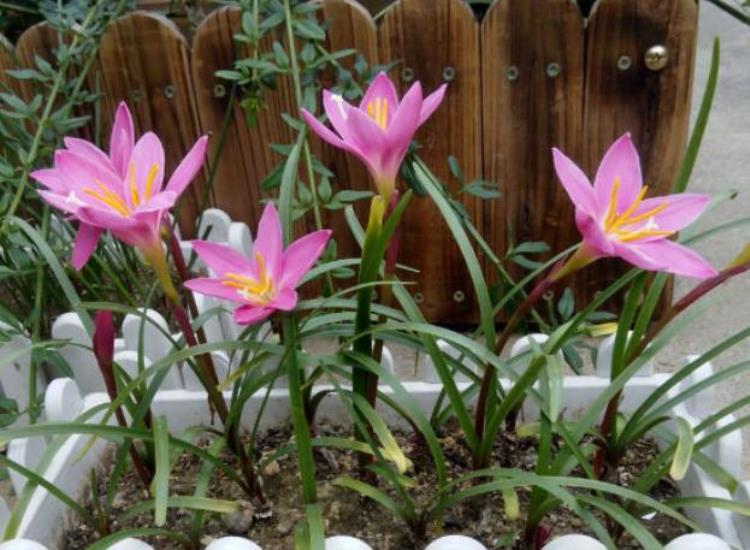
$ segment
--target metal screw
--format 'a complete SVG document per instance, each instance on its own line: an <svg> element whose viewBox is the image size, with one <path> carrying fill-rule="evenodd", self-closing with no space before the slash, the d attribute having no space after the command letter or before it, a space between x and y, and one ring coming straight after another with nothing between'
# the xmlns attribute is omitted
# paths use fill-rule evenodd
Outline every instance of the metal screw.
<svg viewBox="0 0 750 550"><path fill-rule="evenodd" d="M414 71L410 68L408 67L404 67L401 69L400 76L402 81L406 83L413 81L415 77Z"/></svg>
<svg viewBox="0 0 750 550"><path fill-rule="evenodd" d="M543 293L543 299L546 301L551 301L554 299L555 295L553 291L549 290Z"/></svg>
<svg viewBox="0 0 750 550"><path fill-rule="evenodd" d="M135 89L131 91L131 98L135 103L140 102L143 96L142 91L139 89Z"/></svg>
<svg viewBox="0 0 750 550"><path fill-rule="evenodd" d="M449 82L454 80L456 76L456 69L451 66L446 66L443 70L442 77L445 82Z"/></svg>
<svg viewBox="0 0 750 550"><path fill-rule="evenodd" d="M507 68L506 73L506 77L508 81L512 82L516 81L519 77L519 71L517 67L518 66L512 65Z"/></svg>
<svg viewBox="0 0 750 550"><path fill-rule="evenodd" d="M222 84L216 84L213 89L213 94L215 98L221 98L225 97L226 93L226 89L224 85Z"/></svg>
<svg viewBox="0 0 750 550"><path fill-rule="evenodd" d="M554 78L558 76L561 72L561 67L559 63L555 62L552 62L547 65L546 69L546 73L549 77Z"/></svg>
<svg viewBox="0 0 750 550"><path fill-rule="evenodd" d="M175 97L176 95L176 89L175 85L171 84L168 85L164 87L164 94L167 99L171 99Z"/></svg>
<svg viewBox="0 0 750 550"><path fill-rule="evenodd" d="M618 69L622 71L626 71L627 70L632 66L632 62L631 58L627 55L622 55L618 60L617 65Z"/></svg>
<svg viewBox="0 0 750 550"><path fill-rule="evenodd" d="M462 303L465 299L465 295L463 291L459 290L458 290L454 292L453 297L454 301L458 303Z"/></svg>
<svg viewBox="0 0 750 550"><path fill-rule="evenodd" d="M423 303L424 299L424 297L423 293L419 292L416 292L413 297L415 302L419 304Z"/></svg>
<svg viewBox="0 0 750 550"><path fill-rule="evenodd" d="M666 67L669 57L667 48L664 45L658 44L649 48L645 54L644 59L646 67L652 71L660 71Z"/></svg>

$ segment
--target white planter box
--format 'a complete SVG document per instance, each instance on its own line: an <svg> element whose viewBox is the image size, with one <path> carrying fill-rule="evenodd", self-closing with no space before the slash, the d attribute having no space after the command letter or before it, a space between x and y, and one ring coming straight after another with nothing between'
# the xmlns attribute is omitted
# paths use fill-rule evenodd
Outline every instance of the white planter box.
<svg viewBox="0 0 750 550"><path fill-rule="evenodd" d="M70 495L81 495L86 486L89 469L99 463L107 449L106 443L100 441L81 459L75 460L89 436L73 435L60 448L43 474L45 478ZM725 543L741 549L750 534L750 523L744 518L723 510L702 510L689 511L691 515L706 531L720 537L707 546L707 539L681 538L667 547L673 549L694 548L728 548ZM178 432L198 424L209 425L211 418L204 392L184 389L160 390L153 403L153 414L166 416L171 431ZM67 510L64 505L42 488L37 488L20 529L19 538L30 539L53 548L64 526ZM108 401L107 394L96 392L81 396L75 383L70 379L57 379L49 385L46 395L46 415L49 420L71 420L90 407ZM610 383L605 375L566 377L564 381L564 405L567 417L573 418ZM734 431L704 451L736 477L741 478L741 434ZM649 374L633 378L626 388L623 410L633 410L655 389L668 379L669 374ZM270 394L261 423L261 430L289 425L288 395L286 389L273 389ZM683 493L687 495L729 498L730 494L693 465L685 479L680 484ZM440 384L424 382L404 382L405 388L423 411L430 411L440 391ZM46 441L12 441L9 451L10 457L34 469ZM709 411L710 396L702 395L676 408L673 413L697 424ZM346 422L347 414L343 406L333 394L322 401L318 415L332 424ZM261 392L248 400L242 418L243 427L251 427L266 392ZM585 550L582 540L588 540L592 548L600 548L593 539L574 538L554 541L548 545L550 550L569 548ZM430 550L469 549L468 543L446 537L430 544ZM231 538L215 548L254 548L241 545L236 538ZM711 365L705 365L686 385L711 374ZM392 426L403 422L381 406L385 418ZM736 497L747 500L750 486L748 481ZM527 419L535 417L534 408L527 402L524 412ZM25 480L15 475L12 481L19 491ZM0 526L8 511L0 503ZM606 357L608 341L601 345L600 356ZM330 548L355 548L355 546L336 546L333 539ZM120 548L146 548L139 546L116 546ZM15 547L2 545L0 550L8 550ZM518 352L524 346L517 344L514 351ZM424 368L429 378L429 363ZM384 387L383 391L390 394L390 388ZM600 364L600 375L606 370ZM679 387L672 390L672 395L679 391ZM734 420L728 417L722 424Z"/></svg>

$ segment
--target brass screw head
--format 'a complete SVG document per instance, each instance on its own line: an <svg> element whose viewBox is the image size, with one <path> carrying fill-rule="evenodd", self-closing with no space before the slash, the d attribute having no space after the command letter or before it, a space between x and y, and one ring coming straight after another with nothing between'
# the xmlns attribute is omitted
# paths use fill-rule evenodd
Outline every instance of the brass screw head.
<svg viewBox="0 0 750 550"><path fill-rule="evenodd" d="M667 48L664 45L658 44L650 47L646 52L644 56L644 61L647 68L652 71L660 71L666 67L669 57Z"/></svg>

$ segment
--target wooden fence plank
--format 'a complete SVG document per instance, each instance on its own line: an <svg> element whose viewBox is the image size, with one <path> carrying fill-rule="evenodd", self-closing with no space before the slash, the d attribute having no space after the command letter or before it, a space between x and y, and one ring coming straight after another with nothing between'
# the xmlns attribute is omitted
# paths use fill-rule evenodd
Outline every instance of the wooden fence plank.
<svg viewBox="0 0 750 550"><path fill-rule="evenodd" d="M378 64L377 31L375 23L369 13L355 0L323 0L322 16L329 26L327 47L330 52L334 52L352 48L357 50L364 58L369 65ZM323 161L335 174L333 184L334 190L352 189L359 190L369 190L373 188L372 180L362 162L352 155L323 143L320 139L312 135L313 147ZM354 256L359 255L359 248L351 235L342 210L326 212L326 225L333 229L338 248L339 257ZM356 211L362 223L366 223L367 200L357 202ZM355 55L341 59L340 64L348 70L353 70Z"/></svg>
<svg viewBox="0 0 750 550"><path fill-rule="evenodd" d="M102 39L99 55L99 61L104 94L102 111L105 131L103 135L108 136L112 117L120 101L126 100L135 120L137 134L151 130L158 134L165 148L167 175L172 172L200 135L195 109L189 62L189 49L186 41L177 28L167 19L158 15L141 12L133 12L118 19L107 30ZM179 207L179 218L183 235L191 235L197 214L203 185L195 180L184 194Z"/></svg>
<svg viewBox="0 0 750 550"><path fill-rule="evenodd" d="M455 192L457 186L451 180L447 157L453 154L458 160L468 180L481 176L481 114L479 60L479 29L471 10L462 0L437 0L430 2L419 0L401 0L386 10L379 32L380 60L402 60L391 74L403 94L411 84L411 77L422 82L425 93L431 92L446 80L450 82L444 103L417 134L421 147L419 154L436 174ZM475 311L474 293L463 259L438 211L429 199L414 200L404 216L401 249L401 261L420 270L417 289L424 297L421 308L429 319L457 322L471 318ZM481 226L481 205L477 199L462 197L462 201L475 223Z"/></svg>
<svg viewBox="0 0 750 550"><path fill-rule="evenodd" d="M573 207L555 175L550 150L554 145L574 157L580 157L582 150L584 55L584 22L575 4L569 0L502 0L493 4L482 23L482 67L484 138L483 143L484 178L499 183L502 196L500 200L486 201L484 235L501 259L507 249L510 225L514 243L533 240L547 242L555 252L574 243L578 237L573 220Z"/></svg>
<svg viewBox="0 0 750 550"><path fill-rule="evenodd" d="M16 57L18 62L22 67L35 68L36 66L34 59L38 56L55 66L55 60L54 51L58 46L58 34L47 22L42 22L34 25L25 30L19 37L16 44ZM22 97L27 101L31 100L37 90L35 82L28 80L18 82L18 88Z"/></svg>
<svg viewBox="0 0 750 550"><path fill-rule="evenodd" d="M261 199L270 196L261 190L261 181L281 159L268 147L273 143L289 144L294 140L293 131L282 121L280 114L296 112L292 93L288 83L282 79L277 90L264 92L265 106L258 111L256 126L249 128L238 98L234 102L212 188L216 206L226 211L234 220L247 222L250 227L255 228L262 208ZM193 81L196 92L196 101L202 130L218 136L230 94L227 82L215 76L216 70L231 69L234 60L250 55L246 48L239 48L232 36L240 29L240 10L236 8L222 8L210 14L197 29L193 43ZM263 47L270 47L273 37L267 36ZM211 158L218 144L218 139L213 139Z"/></svg>
<svg viewBox="0 0 750 550"><path fill-rule="evenodd" d="M675 177L684 152L688 131L697 30L697 0L599 0L592 10L587 29L587 64L584 129L586 147L583 156L589 174L593 174L602 156L610 144L624 132L630 131L641 156L645 183L650 187L652 195L668 192ZM590 294L620 273L613 261L587 273ZM660 71L649 70L644 63L646 52L654 45L665 45L669 56L666 66ZM629 67L624 56L630 60Z"/></svg>
<svg viewBox="0 0 750 550"><path fill-rule="evenodd" d="M6 74L6 71L16 68L16 64L13 57L14 49L12 44L0 33L0 88L6 86L14 93L19 94L19 81Z"/></svg>

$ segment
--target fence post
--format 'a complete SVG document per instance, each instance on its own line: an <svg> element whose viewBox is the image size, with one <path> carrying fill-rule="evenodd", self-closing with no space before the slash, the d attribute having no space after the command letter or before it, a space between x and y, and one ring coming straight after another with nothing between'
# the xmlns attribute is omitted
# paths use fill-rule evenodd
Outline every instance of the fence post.
<svg viewBox="0 0 750 550"><path fill-rule="evenodd" d="M449 85L444 102L415 137L422 146L418 153L451 191L457 192L460 186L452 179L447 158L453 154L459 162L467 181L481 177L481 111L479 27L469 6L461 0L401 0L386 9L378 34L380 59L400 62L391 72L391 76L403 94L416 80L421 82L426 94L445 82ZM413 200L403 219L401 262L421 269L416 276L421 307L426 317L433 320L468 321L476 316L473 289L461 254L434 204L429 199ZM479 228L482 223L481 200L461 194L458 198Z"/></svg>

